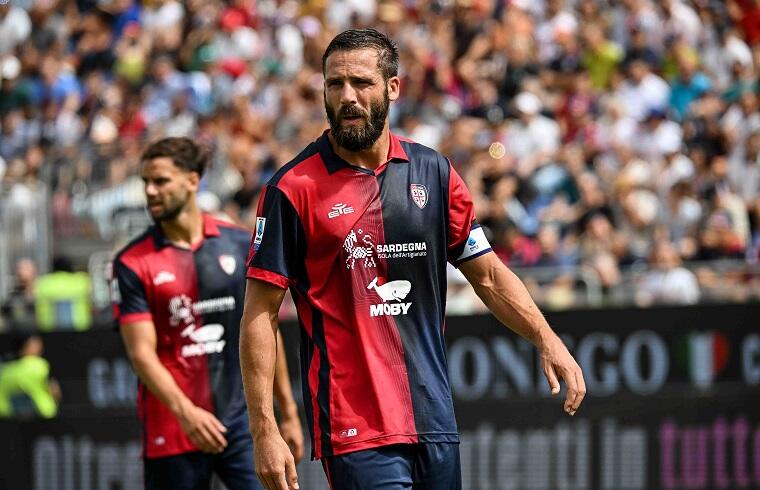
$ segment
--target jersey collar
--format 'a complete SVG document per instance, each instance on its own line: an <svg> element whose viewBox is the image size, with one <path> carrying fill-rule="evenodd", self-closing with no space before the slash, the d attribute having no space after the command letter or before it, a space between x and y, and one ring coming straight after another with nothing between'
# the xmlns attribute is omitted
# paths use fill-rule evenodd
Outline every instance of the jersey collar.
<svg viewBox="0 0 760 490"><path fill-rule="evenodd" d="M323 161L329 173L331 174L345 167L354 168L362 170L367 170L356 166L346 161L335 153L329 141L328 135L329 128L320 137L317 141L318 150ZM409 158L398 136L391 132L390 134L390 146L386 163L392 161L397 161L410 162Z"/></svg>
<svg viewBox="0 0 760 490"><path fill-rule="evenodd" d="M202 214L203 224L203 229L204 237L213 237L220 236L221 233L215 220L211 215L204 213ZM162 248L173 245L163 233L160 226L157 224L152 226L152 234L156 248Z"/></svg>

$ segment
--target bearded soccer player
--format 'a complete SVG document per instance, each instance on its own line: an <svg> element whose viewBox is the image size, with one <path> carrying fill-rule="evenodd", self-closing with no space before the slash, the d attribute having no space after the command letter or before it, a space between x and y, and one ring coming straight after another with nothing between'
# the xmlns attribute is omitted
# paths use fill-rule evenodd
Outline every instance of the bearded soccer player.
<svg viewBox="0 0 760 490"><path fill-rule="evenodd" d="M312 439L312 456L321 460L332 489L416 489L445 490L461 488L458 437L445 357L444 318L447 261L458 267L497 318L538 347L551 392L559 393L562 378L568 387L563 410L574 416L586 392L581 369L541 314L520 280L496 257L475 218L471 196L448 160L436 151L389 133L388 105L399 97L398 51L384 34L369 29L344 31L332 40L323 56L324 100L330 129L277 172L267 185L260 201L247 272L248 279L241 335L241 365L254 443L256 472L267 490L297 488L297 477L288 447L278 432L271 405L273 368L276 360L277 313L286 288L290 288L297 306L301 331L301 357L305 407Z"/></svg>
<svg viewBox="0 0 760 490"><path fill-rule="evenodd" d="M196 205L196 193L207 159L201 148L188 138L167 138L151 144L142 155L142 172L149 211L155 223L117 254L113 263L113 291L115 312L129 357L139 378L138 407L143 429L145 483L146 489L209 489L213 472L217 474L230 490L249 490L261 488L250 462L253 454L239 367L239 327L243 306L247 251L251 233L202 213ZM275 373L276 396L283 414L280 430L296 460L303 454L303 437L295 403L292 396L283 352L278 352Z"/></svg>

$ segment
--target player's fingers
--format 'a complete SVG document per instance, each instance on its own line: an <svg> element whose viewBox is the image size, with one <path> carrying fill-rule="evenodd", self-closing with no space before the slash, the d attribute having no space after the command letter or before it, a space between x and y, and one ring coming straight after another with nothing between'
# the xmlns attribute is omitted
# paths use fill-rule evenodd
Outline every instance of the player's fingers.
<svg viewBox="0 0 760 490"><path fill-rule="evenodd" d="M295 463L293 458L288 458L286 461L285 474L288 485L287 489L297 490L299 488L298 481L298 477L297 472L295 467Z"/></svg>
<svg viewBox="0 0 760 490"><path fill-rule="evenodd" d="M216 452L214 446L212 442L213 440L211 436L203 426L199 426L199 427L191 433L195 436L192 439L194 443L198 446L201 451L207 453L211 453Z"/></svg>
<svg viewBox="0 0 760 490"><path fill-rule="evenodd" d="M215 453L219 453L225 448L226 442L221 434L218 433L213 425L209 424L201 424L199 427L199 433L203 441L206 448L206 452Z"/></svg>
<svg viewBox="0 0 760 490"><path fill-rule="evenodd" d="M566 398L564 404L564 409L566 413L571 414L572 410L573 403L577 395L577 388L575 379L572 373L563 373L563 378L566 384L567 388Z"/></svg>
<svg viewBox="0 0 760 490"><path fill-rule="evenodd" d="M581 372L579 368L575 370L574 375L576 380L577 390L577 396L574 402L572 416L577 411L585 397L586 391L586 387L582 372Z"/></svg>
<svg viewBox="0 0 760 490"><path fill-rule="evenodd" d="M227 432L227 428L215 417L213 417L213 422L218 431L222 433L226 433Z"/></svg>
<svg viewBox="0 0 760 490"><path fill-rule="evenodd" d="M275 486L273 488L276 490L289 490L288 482L285 473L280 473L274 479Z"/></svg>
<svg viewBox="0 0 760 490"><path fill-rule="evenodd" d="M550 388L552 395L558 394L560 390L560 385L556 373L552 364L547 361L544 365L544 373Z"/></svg>
<svg viewBox="0 0 760 490"><path fill-rule="evenodd" d="M214 447L220 451L227 447L227 442L225 436L218 429L215 425L211 424L211 426L207 428L209 434L211 438L211 442L214 446Z"/></svg>
<svg viewBox="0 0 760 490"><path fill-rule="evenodd" d="M204 452L208 452L206 446L206 442L201 434L200 430L196 427L186 434L190 439L200 450Z"/></svg>
<svg viewBox="0 0 760 490"><path fill-rule="evenodd" d="M275 490L278 488L277 487L273 478L269 476L265 475L259 474L259 479L262 484L263 487L267 490Z"/></svg>
<svg viewBox="0 0 760 490"><path fill-rule="evenodd" d="M295 464L297 463L303 458L304 454L304 445L302 440L298 441L294 441L291 448L293 455Z"/></svg>
<svg viewBox="0 0 760 490"><path fill-rule="evenodd" d="M582 399L581 391L576 374L575 369L570 369L563 373L563 379L565 380L567 387L567 394L564 406L565 411L570 415L574 415L578 405Z"/></svg>

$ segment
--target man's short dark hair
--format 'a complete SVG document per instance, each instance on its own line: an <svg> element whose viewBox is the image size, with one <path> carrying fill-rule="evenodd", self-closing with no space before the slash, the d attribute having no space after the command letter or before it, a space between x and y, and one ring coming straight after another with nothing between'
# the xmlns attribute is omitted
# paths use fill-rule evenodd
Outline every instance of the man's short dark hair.
<svg viewBox="0 0 760 490"><path fill-rule="evenodd" d="M363 49L374 49L377 53L378 58L377 65L385 81L398 75L399 57L397 46L384 34L374 29L368 28L366 29L351 29L344 31L336 36L329 44L322 58L322 64L323 74L325 73L327 58L333 53L337 51L351 51Z"/></svg>
<svg viewBox="0 0 760 490"><path fill-rule="evenodd" d="M195 172L202 176L206 166L208 158L208 154L204 149L189 138L185 137L168 137L154 142L147 147L142 154L141 161L147 161L157 158L166 157L171 158L174 164L185 171L191 172Z"/></svg>

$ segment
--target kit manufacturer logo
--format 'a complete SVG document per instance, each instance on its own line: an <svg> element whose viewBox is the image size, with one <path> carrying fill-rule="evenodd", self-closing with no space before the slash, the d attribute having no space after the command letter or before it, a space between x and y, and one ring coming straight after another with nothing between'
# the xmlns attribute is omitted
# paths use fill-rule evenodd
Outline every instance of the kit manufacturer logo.
<svg viewBox="0 0 760 490"><path fill-rule="evenodd" d="M331 219L335 218L339 216L354 213L354 208L346 204L342 203L338 203L332 206L332 210L328 214L328 218Z"/></svg>
<svg viewBox="0 0 760 490"><path fill-rule="evenodd" d="M156 274L153 280L153 284L156 286L173 282L177 279L173 273L163 270Z"/></svg>

